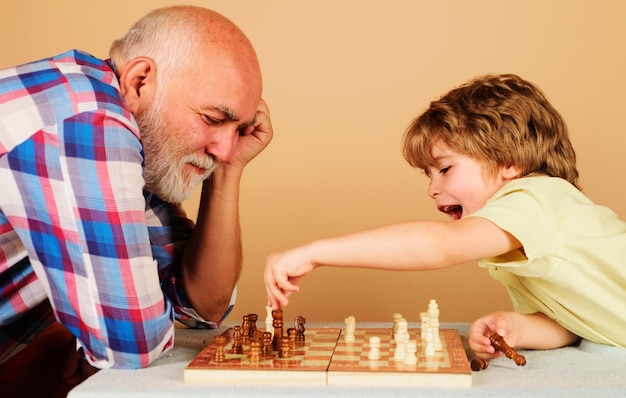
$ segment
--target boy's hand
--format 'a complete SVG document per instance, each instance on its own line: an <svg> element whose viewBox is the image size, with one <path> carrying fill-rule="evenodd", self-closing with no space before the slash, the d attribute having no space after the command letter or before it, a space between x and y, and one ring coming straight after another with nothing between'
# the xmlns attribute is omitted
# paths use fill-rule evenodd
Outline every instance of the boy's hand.
<svg viewBox="0 0 626 398"><path fill-rule="evenodd" d="M495 332L502 337L511 347L515 347L518 339L514 317L511 312L496 312L480 318L473 322L470 328L469 335L469 346L478 358L489 360L503 355L503 353L498 351L492 346L491 341L488 336L493 332Z"/></svg>
<svg viewBox="0 0 626 398"><path fill-rule="evenodd" d="M513 311L508 312L496 312L480 318L473 323L470 328L469 346L480 359L490 359L501 355L491 345L488 336L492 331L503 337L506 343L512 347L523 347L527 349L553 349L570 345L579 341L579 337L566 329L554 320L542 313L523 314Z"/></svg>
<svg viewBox="0 0 626 398"><path fill-rule="evenodd" d="M276 309L288 305L288 296L292 293L299 291L299 281L316 267L308 258L306 246L284 252L270 255L267 259L264 277L268 301L268 305Z"/></svg>

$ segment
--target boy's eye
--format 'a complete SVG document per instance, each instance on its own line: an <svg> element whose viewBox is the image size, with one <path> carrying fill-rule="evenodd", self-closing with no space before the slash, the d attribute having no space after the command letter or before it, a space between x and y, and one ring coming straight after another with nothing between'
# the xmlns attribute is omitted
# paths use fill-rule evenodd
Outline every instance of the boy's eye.
<svg viewBox="0 0 626 398"><path fill-rule="evenodd" d="M445 167L441 169L440 170L440 174L445 174L449 171L450 167Z"/></svg>

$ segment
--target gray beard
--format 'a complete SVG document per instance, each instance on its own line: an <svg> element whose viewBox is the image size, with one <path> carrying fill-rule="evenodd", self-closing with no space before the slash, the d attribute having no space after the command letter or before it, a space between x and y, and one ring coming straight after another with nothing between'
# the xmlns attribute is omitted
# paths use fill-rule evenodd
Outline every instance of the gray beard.
<svg viewBox="0 0 626 398"><path fill-rule="evenodd" d="M198 185L210 176L213 171L219 166L219 162L208 156L201 156L190 153L185 154L183 142L164 128L163 122L157 109L160 101L155 100L149 110L137 120L142 140L145 158L144 163L144 171L145 189L149 192L153 193L169 203L179 203L188 199L193 193ZM183 171L187 163L192 164L205 170L203 174L193 172L189 173L187 179L183 175Z"/></svg>

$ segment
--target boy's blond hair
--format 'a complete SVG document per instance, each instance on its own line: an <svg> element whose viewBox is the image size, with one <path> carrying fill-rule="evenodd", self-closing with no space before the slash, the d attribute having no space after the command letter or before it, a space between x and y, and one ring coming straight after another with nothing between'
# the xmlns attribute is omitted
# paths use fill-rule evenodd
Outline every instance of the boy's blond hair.
<svg viewBox="0 0 626 398"><path fill-rule="evenodd" d="M405 133L403 155L411 165L423 169L435 165L431 150L436 143L441 142L454 151L483 162L488 173L493 174L499 166L515 166L520 169L520 177L533 173L538 173L563 178L578 188L578 175L575 152L569 139L565 122L538 87L512 74L487 75L476 78L459 87L452 90L436 101L431 102L429 108L412 122Z"/></svg>

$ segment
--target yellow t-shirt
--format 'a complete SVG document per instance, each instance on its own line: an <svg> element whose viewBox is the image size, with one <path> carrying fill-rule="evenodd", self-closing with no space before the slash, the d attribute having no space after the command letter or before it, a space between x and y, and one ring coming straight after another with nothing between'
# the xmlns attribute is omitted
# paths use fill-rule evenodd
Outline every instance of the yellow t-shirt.
<svg viewBox="0 0 626 398"><path fill-rule="evenodd" d="M505 285L516 311L527 314L537 312L544 313L575 334L590 341L617 346L626 347L626 222L620 220L614 212L607 208L593 203L582 193L563 179L544 176L533 176L514 180L497 192L482 208L470 215L487 219L514 236L522 243L523 251L517 250L497 257L480 260L479 265L488 269L492 277Z"/></svg>

